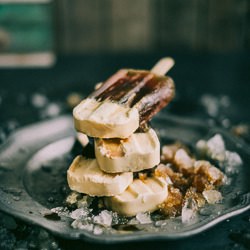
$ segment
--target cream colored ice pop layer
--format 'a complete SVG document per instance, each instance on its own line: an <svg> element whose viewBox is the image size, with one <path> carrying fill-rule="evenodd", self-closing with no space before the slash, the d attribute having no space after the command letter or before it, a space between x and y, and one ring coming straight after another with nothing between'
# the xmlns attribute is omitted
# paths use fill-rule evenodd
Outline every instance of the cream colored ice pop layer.
<svg viewBox="0 0 250 250"><path fill-rule="evenodd" d="M160 143L158 138L154 130L151 127L148 131L144 132L137 133L133 133L129 138L125 139L95 139L95 155L98 163L100 167L103 171L111 173L124 172L128 172L130 171L135 172L151 168L157 165L160 161Z"/></svg>
<svg viewBox="0 0 250 250"><path fill-rule="evenodd" d="M128 186L133 180L133 173L129 172L117 174L109 174L102 171L99 167L95 159L87 159L82 156L77 156L72 163L70 167L67 172L67 179L70 189L78 192L87 194L91 196L113 196L122 193Z"/></svg>
<svg viewBox="0 0 250 250"><path fill-rule="evenodd" d="M123 193L115 196L105 198L105 205L112 210L117 212L122 215L129 216L133 216L141 212L151 212L159 209L159 205L165 201L168 195L168 184L165 178L159 177L153 177L149 178L144 179L146 180L135 179Z"/></svg>
<svg viewBox="0 0 250 250"><path fill-rule="evenodd" d="M100 102L93 98L88 98L84 100L78 105L74 108L73 112L75 127L77 130L88 135L89 136L99 138L126 138L130 136L139 126L139 113L137 109L133 108L126 107L110 101Z"/></svg>

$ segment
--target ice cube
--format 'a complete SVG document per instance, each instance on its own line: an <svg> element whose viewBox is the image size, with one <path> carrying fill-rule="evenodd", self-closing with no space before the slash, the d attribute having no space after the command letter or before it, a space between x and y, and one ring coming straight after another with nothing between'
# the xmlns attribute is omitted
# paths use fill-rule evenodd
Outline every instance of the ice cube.
<svg viewBox="0 0 250 250"><path fill-rule="evenodd" d="M141 224L147 224L152 222L151 218L149 213L138 213L136 216L136 218L139 222Z"/></svg>
<svg viewBox="0 0 250 250"><path fill-rule="evenodd" d="M185 202L183 207L182 210L181 215L182 223L188 223L192 221L196 216L197 208L198 210L196 202L191 198L188 198Z"/></svg>
<svg viewBox="0 0 250 250"><path fill-rule="evenodd" d="M56 103L50 103L46 105L41 113L41 117L43 118L52 117L58 116L61 112L62 110L60 105Z"/></svg>
<svg viewBox="0 0 250 250"><path fill-rule="evenodd" d="M99 215L95 216L93 220L94 223L104 226L111 226L113 217L113 213L112 212L107 210L103 210Z"/></svg>
<svg viewBox="0 0 250 250"><path fill-rule="evenodd" d="M131 225L135 225L139 224L139 222L135 217L131 219L127 224Z"/></svg>
<svg viewBox="0 0 250 250"><path fill-rule="evenodd" d="M220 202L222 199L222 195L219 191L215 190L206 190L202 192L203 195L206 200L209 204L214 204Z"/></svg>
<svg viewBox="0 0 250 250"><path fill-rule="evenodd" d="M90 231L90 232L93 231L94 227L94 225L93 224L86 221L78 220L79 219L75 220L74 220L71 225L73 228L78 229Z"/></svg>
<svg viewBox="0 0 250 250"><path fill-rule="evenodd" d="M239 169L239 166L242 165L242 160L238 153L229 151L226 151L225 153L225 157L224 166L226 174L234 174L238 173Z"/></svg>
<svg viewBox="0 0 250 250"><path fill-rule="evenodd" d="M51 211L58 214L60 216L70 217L70 213L68 209L65 207L54 207L56 208L52 208Z"/></svg>
<svg viewBox="0 0 250 250"><path fill-rule="evenodd" d="M95 225L93 231L93 232L95 235L99 235L103 233L103 228L101 226Z"/></svg>
<svg viewBox="0 0 250 250"><path fill-rule="evenodd" d="M221 135L217 134L211 138L207 141L201 140L196 143L196 147L199 152L203 155L205 155L211 158L211 159L219 161L219 165L226 173L227 174L234 174L238 172L239 171L239 167L242 163L242 160L239 154L235 152L230 151L226 149L224 141Z"/></svg>
<svg viewBox="0 0 250 250"><path fill-rule="evenodd" d="M34 93L31 97L31 101L32 105L36 108L40 108L45 107L45 106L48 102L48 100L46 96L40 93Z"/></svg>
<svg viewBox="0 0 250 250"><path fill-rule="evenodd" d="M219 134L217 134L215 135L207 141L207 152L208 156L215 160L222 161L225 159L225 144L223 139L221 135Z"/></svg>
<svg viewBox="0 0 250 250"><path fill-rule="evenodd" d="M207 153L207 142L204 140L199 140L196 144L196 148L201 155L206 155Z"/></svg>
<svg viewBox="0 0 250 250"><path fill-rule="evenodd" d="M193 160L184 149L178 149L175 155L174 160L175 163L177 167L178 168L182 171L181 172L185 171L189 171L193 166L194 162L194 158Z"/></svg>
<svg viewBox="0 0 250 250"><path fill-rule="evenodd" d="M89 213L89 211L85 208L79 208L71 212L70 216L71 218L76 220L77 219L82 219L87 217Z"/></svg>
<svg viewBox="0 0 250 250"><path fill-rule="evenodd" d="M204 94L201 98L201 103L205 108L207 112L210 116L215 117L219 114L219 106L220 106L219 102L217 98L213 96L208 94Z"/></svg>

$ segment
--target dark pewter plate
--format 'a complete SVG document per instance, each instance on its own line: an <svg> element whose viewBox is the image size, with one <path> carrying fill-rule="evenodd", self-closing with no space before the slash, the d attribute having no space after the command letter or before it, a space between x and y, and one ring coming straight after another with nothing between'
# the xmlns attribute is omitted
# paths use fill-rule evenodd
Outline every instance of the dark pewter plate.
<svg viewBox="0 0 250 250"><path fill-rule="evenodd" d="M180 217L164 220L154 221L153 223L136 225L136 231L125 229L105 228L102 234L95 235L94 233L84 230L71 228L72 219L62 216L55 216L50 212L51 207L62 206L67 190L66 171L73 156L71 152L75 139L75 134L72 123L72 116L62 116L58 118L36 124L20 129L9 137L7 141L0 147L0 210L12 215L29 223L39 225L59 236L70 239L84 239L95 241L111 243L149 239L179 239L197 234L228 218L244 212L250 208L250 193L248 179L250 175L250 149L240 141L227 132L218 128L212 128L199 121L177 117L161 113L153 119L152 125L158 132L162 143L174 140L178 140L193 147L199 139L208 139L216 133L220 133L225 141L227 149L235 151L241 156L243 163L238 174L232 176L232 183L221 190L224 198L222 203L205 206L190 223L183 224Z"/></svg>

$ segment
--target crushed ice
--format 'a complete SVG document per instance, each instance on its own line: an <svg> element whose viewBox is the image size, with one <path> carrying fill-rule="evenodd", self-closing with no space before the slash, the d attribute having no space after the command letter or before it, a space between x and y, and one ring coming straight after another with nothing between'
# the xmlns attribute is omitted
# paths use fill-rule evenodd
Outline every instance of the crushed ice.
<svg viewBox="0 0 250 250"><path fill-rule="evenodd" d="M219 191L215 190L206 190L202 192L203 195L206 200L209 204L213 204L218 203L222 200L222 195Z"/></svg>
<svg viewBox="0 0 250 250"><path fill-rule="evenodd" d="M71 218L76 220L79 219L86 219L88 216L90 212L88 208L84 207L86 208L79 208L71 212L70 216Z"/></svg>
<svg viewBox="0 0 250 250"><path fill-rule="evenodd" d="M101 213L93 218L93 222L96 224L98 224L104 226L111 226L113 217L113 212L107 210L103 210L102 212L101 210Z"/></svg>
<svg viewBox="0 0 250 250"><path fill-rule="evenodd" d="M139 213L134 217L129 220L127 224L131 225L146 224L152 223L151 217L149 212L141 212Z"/></svg>
<svg viewBox="0 0 250 250"><path fill-rule="evenodd" d="M201 97L201 104L205 107L207 112L210 116L215 117L219 114L219 103L217 98L211 95L206 94Z"/></svg>
<svg viewBox="0 0 250 250"><path fill-rule="evenodd" d="M84 196L81 198L76 198L74 191L73 193L69 195L67 200L71 203L73 200L77 207L77 208L71 211L66 207L60 207L52 208L51 211L58 214L61 217L65 217L69 218L73 220L71 226L76 229L85 230L97 235L99 234L103 234L105 230L112 230L111 227L112 225L121 224L145 224L152 223L151 216L150 218L150 213L139 213L134 217L132 219L124 218L120 216L115 212L107 210L106 209L101 211L96 215L93 215L92 210L90 207L93 198L88 196Z"/></svg>
<svg viewBox="0 0 250 250"><path fill-rule="evenodd" d="M219 162L219 166L224 170L226 174L234 174L238 172L239 170L239 166L242 165L242 160L240 156L237 152L233 152L226 149L224 140L220 134L215 134L214 136L207 141L203 140L199 140L196 145L196 147L199 153Z"/></svg>
<svg viewBox="0 0 250 250"><path fill-rule="evenodd" d="M212 117L217 117L221 112L227 108L229 108L231 104L231 101L229 97L225 95L220 97L214 96L210 94L205 94L203 95L202 95L200 100L201 104L205 109L209 116L210 115Z"/></svg>
<svg viewBox="0 0 250 250"><path fill-rule="evenodd" d="M31 98L31 102L34 107L37 108L42 108L46 106L48 102L48 100L46 96L40 93L36 93L32 94Z"/></svg>
<svg viewBox="0 0 250 250"><path fill-rule="evenodd" d="M73 228L78 229L90 231L93 231L94 227L94 225L93 224L88 222L89 221L84 221L77 219L73 221L71 225Z"/></svg>
<svg viewBox="0 0 250 250"><path fill-rule="evenodd" d="M242 160L238 153L229 151L225 151L225 162L224 162L226 167L225 170L227 174L234 174L238 172L238 168L237 167L241 165L242 165Z"/></svg>
<svg viewBox="0 0 250 250"><path fill-rule="evenodd" d="M72 222L71 226L76 229L82 229L93 232L95 234L102 234L104 229L105 228L110 227L113 223L114 219L117 217L117 213L111 211L105 210L101 211L98 215L94 216L90 214L90 210L85 210L88 208L79 208L71 212L71 216L70 217L75 220Z"/></svg>
<svg viewBox="0 0 250 250"><path fill-rule="evenodd" d="M152 222L151 218L149 213L138 213L136 216L136 220L141 224L148 224Z"/></svg>
<svg viewBox="0 0 250 250"><path fill-rule="evenodd" d="M193 221L196 216L197 210L198 210L196 202L191 198L190 198L186 200L182 209L181 216L182 223L188 223L192 221Z"/></svg>
<svg viewBox="0 0 250 250"><path fill-rule="evenodd" d="M30 101L33 107L37 109L39 113L40 118L43 119L47 118L51 118L55 117L59 115L63 112L63 107L61 103L54 102L50 102L47 96L41 93L37 92L38 93L33 93L30 98Z"/></svg>
<svg viewBox="0 0 250 250"><path fill-rule="evenodd" d="M93 215L90 206L94 198L88 196L84 196L81 198L77 197L74 192L67 197L68 204L72 204L72 202L77 205L77 208L70 212L67 207L60 207L52 208L51 211L56 213L60 216L62 216L73 219L71 226L76 229L86 230L95 234L103 234L104 228L111 227L112 224L118 223L118 213L106 210L103 210L96 215Z"/></svg>
<svg viewBox="0 0 250 250"><path fill-rule="evenodd" d="M62 216L66 217L70 217L70 214L69 210L65 207L54 207L56 208L52 208L51 211L58 214L60 217Z"/></svg>
<svg viewBox="0 0 250 250"><path fill-rule="evenodd" d="M45 106L41 113L41 117L44 118L51 118L59 115L62 111L62 109L60 105L56 103L51 102L50 104L49 102L49 104Z"/></svg>

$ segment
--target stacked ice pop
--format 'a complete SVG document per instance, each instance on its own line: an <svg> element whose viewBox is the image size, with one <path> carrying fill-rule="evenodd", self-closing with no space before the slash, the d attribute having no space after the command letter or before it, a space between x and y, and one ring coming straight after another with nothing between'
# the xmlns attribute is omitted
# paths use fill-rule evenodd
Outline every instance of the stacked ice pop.
<svg viewBox="0 0 250 250"><path fill-rule="evenodd" d="M72 190L94 196L104 196L105 203L107 207L123 215L132 216L140 212L153 211L167 198L168 192L168 183L163 177L150 177L143 179L133 179L133 173L155 167L160 161L160 144L157 135L153 129L149 127L147 122L158 112L170 102L174 96L174 84L171 78L163 75L173 66L173 60L170 58L164 58L158 62L151 71L142 70L122 69L112 76L90 95L74 108L73 114L76 130L89 136L94 137L95 151L95 159L88 159L81 155L76 157L72 163L67 173L67 177L69 186Z"/></svg>

